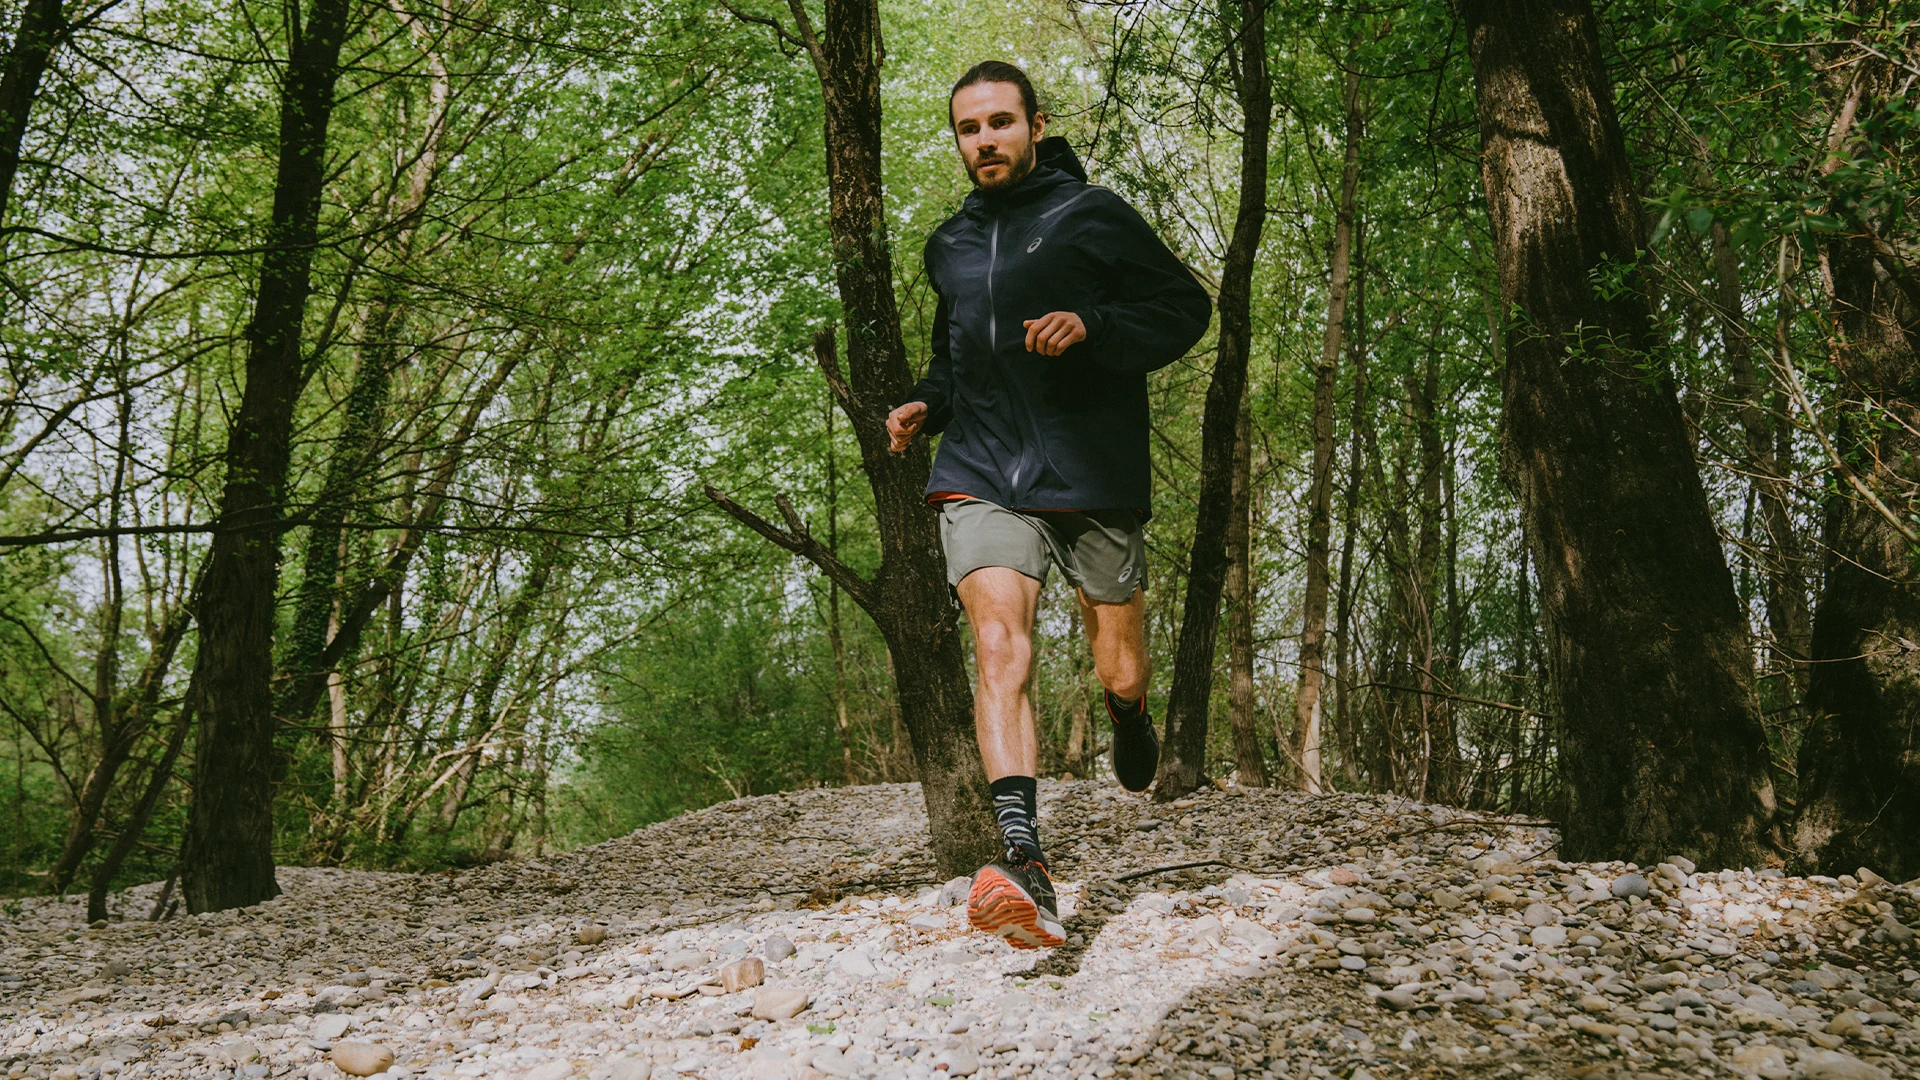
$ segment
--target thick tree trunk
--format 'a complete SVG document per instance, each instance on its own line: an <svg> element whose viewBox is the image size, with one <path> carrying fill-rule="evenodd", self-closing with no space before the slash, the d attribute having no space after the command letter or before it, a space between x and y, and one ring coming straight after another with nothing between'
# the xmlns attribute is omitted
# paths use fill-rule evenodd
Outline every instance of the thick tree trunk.
<svg viewBox="0 0 1920 1080"><path fill-rule="evenodd" d="M1336 211L1322 352L1315 373L1312 424L1312 459L1309 489L1303 626L1295 707L1294 753L1299 764L1302 789L1316 795L1322 791L1322 756L1327 608L1330 584L1331 494L1337 362L1342 346L1348 300L1362 121L1359 103L1360 76L1356 67L1348 69L1345 84L1345 150L1340 193Z"/></svg>
<svg viewBox="0 0 1920 1080"><path fill-rule="evenodd" d="M4 225L21 153L21 146L39 87L54 49L67 32L62 0L27 0L18 25L0 68L0 225ZM5 233L0 233L0 245L4 245Z"/></svg>
<svg viewBox="0 0 1920 1080"><path fill-rule="evenodd" d="M1240 784L1264 788L1268 782L1267 767L1260 744L1254 700L1253 651L1253 608L1256 596L1252 575L1251 482L1251 402L1243 402L1237 421L1233 462L1232 515L1228 536L1229 570L1226 584L1228 615L1229 717Z"/></svg>
<svg viewBox="0 0 1920 1080"><path fill-rule="evenodd" d="M1824 523L1827 572L1814 622L1806 704L1812 720L1799 753L1800 803L1792 841L1807 869L1836 874L1866 867L1899 882L1920 876L1920 647L1920 549L1912 527L1920 500L1920 314L1894 276L1910 269L1875 254L1877 222L1836 197L1835 208L1853 218L1850 235L1828 244L1826 258L1834 334L1831 356L1845 399L1830 453L1841 478L1828 498Z"/></svg>
<svg viewBox="0 0 1920 1080"><path fill-rule="evenodd" d="M1267 161L1272 105L1265 47L1263 0L1241 0L1233 5L1223 3L1222 22L1228 22L1237 7L1236 84L1244 121L1237 216L1224 261L1218 298L1219 324L1218 348L1203 415L1198 507L1181 629L1175 647L1173 682L1167 707L1166 740L1153 796L1158 801L1169 801L1189 793L1205 782L1204 767L1220 600L1228 569L1227 534L1232 513L1232 462L1238 413L1242 407L1251 342L1251 282L1266 214Z"/></svg>
<svg viewBox="0 0 1920 1080"><path fill-rule="evenodd" d="M183 860L183 894L190 911L198 913L254 904L278 894L272 851L275 723L269 682L285 491L295 409L303 378L302 334L326 168L327 132L350 4L347 0L312 0L304 20L291 27L291 49L280 97L279 158L267 252L262 260L255 309L247 330L246 386L229 431L226 480L196 617L200 629L193 685L198 726L193 800Z"/></svg>
<svg viewBox="0 0 1920 1080"><path fill-rule="evenodd" d="M1644 371L1654 339L1649 301L1635 289L1596 290L1591 275L1631 272L1643 243L1640 211L1588 0L1459 0L1474 69L1483 150L1482 167L1504 303L1514 314L1503 381L1505 451L1540 583L1568 804L1561 851L1567 858L1655 861L1678 851L1708 866L1758 866L1774 801L1746 631L1669 375Z"/></svg>
<svg viewBox="0 0 1920 1080"><path fill-rule="evenodd" d="M819 76L825 104L825 138L835 279L847 329L847 374L843 377L830 332L816 336L816 355L855 434L874 499L882 566L873 582L860 577L814 540L795 514L780 531L712 488L708 493L720 506L776 543L811 559L873 618L889 648L901 721L912 749L929 819L932 855L941 876L968 874L999 855L1000 839L990 811L986 779L973 732L973 701L955 609L945 575L935 516L923 501L931 457L924 439L898 456L889 452L884 417L913 385L900 328L882 187L880 14L877 0L826 0L824 24L816 35L801 0L791 0L790 9Z"/></svg>

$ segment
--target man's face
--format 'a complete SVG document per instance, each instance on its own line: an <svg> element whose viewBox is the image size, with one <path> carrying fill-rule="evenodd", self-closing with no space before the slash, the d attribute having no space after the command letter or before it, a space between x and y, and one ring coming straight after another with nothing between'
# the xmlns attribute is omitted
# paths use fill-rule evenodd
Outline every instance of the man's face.
<svg viewBox="0 0 1920 1080"><path fill-rule="evenodd" d="M991 191L1012 186L1034 169L1037 144L1045 130L1045 116L1039 116L1029 125L1020 89L1010 82L981 82L964 87L953 96L951 107L956 141L969 176L980 189Z"/></svg>

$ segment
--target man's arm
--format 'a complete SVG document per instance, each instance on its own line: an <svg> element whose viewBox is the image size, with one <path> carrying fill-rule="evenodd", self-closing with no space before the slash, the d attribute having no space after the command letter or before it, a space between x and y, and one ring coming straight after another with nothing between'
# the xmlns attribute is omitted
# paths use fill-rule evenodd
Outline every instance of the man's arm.
<svg viewBox="0 0 1920 1080"><path fill-rule="evenodd" d="M906 402L892 411L887 421L894 452L903 451L915 436L921 433L936 434L944 430L952 418L951 397L952 364L949 343L949 304L936 290L937 302L931 337L931 358L926 376L909 391Z"/></svg>
<svg viewBox="0 0 1920 1080"><path fill-rule="evenodd" d="M1078 241L1093 255L1106 275L1108 301L1075 312L1085 325L1085 352L1100 366L1121 373L1145 373L1166 366L1184 355L1204 334L1211 319L1212 301L1204 288L1129 204L1113 195L1093 214Z"/></svg>

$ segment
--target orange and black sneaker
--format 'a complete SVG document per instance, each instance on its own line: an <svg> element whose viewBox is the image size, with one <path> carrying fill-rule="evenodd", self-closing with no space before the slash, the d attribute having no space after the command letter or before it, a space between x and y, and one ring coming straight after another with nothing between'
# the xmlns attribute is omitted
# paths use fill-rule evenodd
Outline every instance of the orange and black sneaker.
<svg viewBox="0 0 1920 1080"><path fill-rule="evenodd" d="M1065 931L1057 913L1057 903L1050 877L1044 864L1035 860L1018 859L1014 852L1007 858L990 864L976 873L968 900L968 918L974 928L1003 937L1013 947L1021 949L1052 948L1065 944Z"/></svg>

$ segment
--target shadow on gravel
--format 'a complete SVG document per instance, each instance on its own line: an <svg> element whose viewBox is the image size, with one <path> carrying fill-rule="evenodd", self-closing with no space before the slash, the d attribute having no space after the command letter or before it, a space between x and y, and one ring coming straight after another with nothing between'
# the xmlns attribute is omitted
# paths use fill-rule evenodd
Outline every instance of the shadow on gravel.
<svg viewBox="0 0 1920 1080"><path fill-rule="evenodd" d="M1198 987L1172 1006L1150 1037L1154 1047L1138 1062L1118 1067L1118 1077L1159 1077L1174 1080L1217 1080L1268 1076L1301 1080L1314 1075L1352 1077L1363 1071L1379 1080L1400 1077L1433 1078L1493 1076L1570 1078L1574 1080L1665 1080L1659 1072L1637 1073L1615 1066L1601 1051L1551 1045L1530 1046L1496 1033L1491 1023L1424 1010L1412 1017L1375 1006L1352 977L1310 969L1268 968L1251 977L1232 978Z"/></svg>

